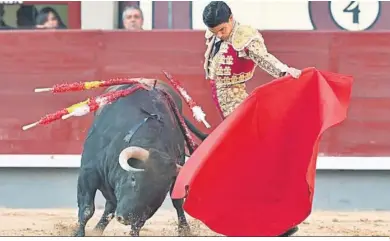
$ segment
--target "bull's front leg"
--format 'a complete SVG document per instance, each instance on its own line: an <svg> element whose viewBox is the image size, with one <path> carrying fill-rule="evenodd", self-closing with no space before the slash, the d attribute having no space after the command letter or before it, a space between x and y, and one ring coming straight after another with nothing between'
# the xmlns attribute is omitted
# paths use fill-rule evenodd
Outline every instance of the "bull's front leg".
<svg viewBox="0 0 390 241"><path fill-rule="evenodd" d="M183 199L172 199L171 197L172 203L173 205L176 210L178 218L178 232L179 236L191 236L191 230L186 218L185 213L183 207ZM176 180L176 177L170 189L170 195L172 195L173 188Z"/></svg>
<svg viewBox="0 0 390 241"><path fill-rule="evenodd" d="M106 199L105 209L103 214L101 218L93 230L95 234L102 235L105 229L113 218L114 218L115 215L116 205L117 207L116 202L111 201L108 199Z"/></svg>
<svg viewBox="0 0 390 241"><path fill-rule="evenodd" d="M135 237L139 237L140 230L141 230L145 223L145 221L139 221L139 222L132 224L131 227L130 236Z"/></svg>
<svg viewBox="0 0 390 241"><path fill-rule="evenodd" d="M95 210L95 206L94 201L97 189L100 183L99 178L96 172L92 170L88 169L89 170L81 170L79 175L78 182L77 191L78 213L78 222L77 229L74 234L74 236L85 236L85 228L87 223L93 215Z"/></svg>

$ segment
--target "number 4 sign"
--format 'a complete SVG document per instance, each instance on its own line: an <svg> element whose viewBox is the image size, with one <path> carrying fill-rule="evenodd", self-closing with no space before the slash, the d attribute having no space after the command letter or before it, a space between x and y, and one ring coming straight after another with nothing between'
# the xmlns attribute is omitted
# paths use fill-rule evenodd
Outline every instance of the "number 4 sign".
<svg viewBox="0 0 390 241"><path fill-rule="evenodd" d="M381 1L329 1L329 7L331 16L336 25L342 29L350 31L360 31L368 29L377 21L380 15L381 11Z"/></svg>

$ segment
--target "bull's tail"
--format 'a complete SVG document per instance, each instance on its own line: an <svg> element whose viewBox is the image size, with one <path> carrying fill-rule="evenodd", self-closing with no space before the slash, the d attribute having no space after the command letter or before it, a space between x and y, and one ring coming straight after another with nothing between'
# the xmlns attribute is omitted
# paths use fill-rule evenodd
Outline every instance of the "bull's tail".
<svg viewBox="0 0 390 241"><path fill-rule="evenodd" d="M192 132L201 140L203 141L204 140L207 138L208 134L203 133L198 129L183 115L184 119L184 120L186 124L190 130Z"/></svg>

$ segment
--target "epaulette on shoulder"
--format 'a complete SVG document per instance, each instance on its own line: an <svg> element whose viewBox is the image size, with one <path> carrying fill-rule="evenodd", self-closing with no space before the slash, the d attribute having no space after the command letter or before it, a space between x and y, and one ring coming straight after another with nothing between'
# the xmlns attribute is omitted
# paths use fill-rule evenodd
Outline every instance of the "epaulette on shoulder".
<svg viewBox="0 0 390 241"><path fill-rule="evenodd" d="M213 37L213 33L209 30L207 29L205 33L205 38L208 40Z"/></svg>
<svg viewBox="0 0 390 241"><path fill-rule="evenodd" d="M253 40L257 38L260 38L260 35L258 31L254 28L250 26L246 25L239 25L233 34L232 39L232 44L233 48L237 51L241 51L242 50Z"/></svg>

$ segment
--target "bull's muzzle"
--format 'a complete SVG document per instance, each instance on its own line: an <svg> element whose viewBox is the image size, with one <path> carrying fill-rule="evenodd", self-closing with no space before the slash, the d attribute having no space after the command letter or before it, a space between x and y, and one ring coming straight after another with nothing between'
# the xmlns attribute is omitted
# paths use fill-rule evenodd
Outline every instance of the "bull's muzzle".
<svg viewBox="0 0 390 241"><path fill-rule="evenodd" d="M146 162L148 160L149 156L149 151L143 148L134 146L130 146L132 147L128 147L123 150L122 151L119 156L119 163L122 168L126 171L131 172L129 171L137 172L141 172L145 170L136 168L133 167L128 164L128 160L131 158L134 158L138 160Z"/></svg>

